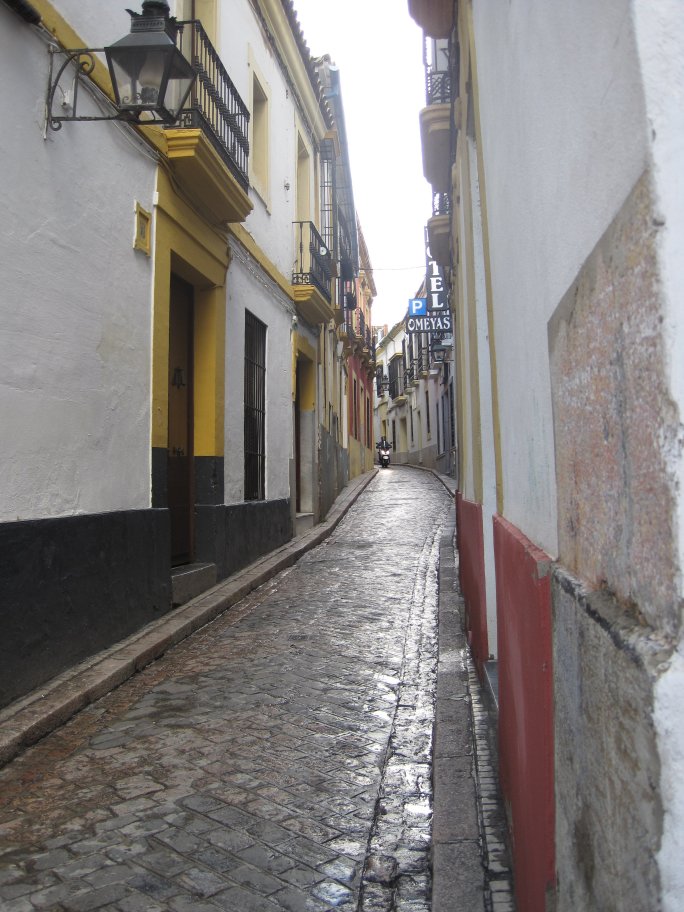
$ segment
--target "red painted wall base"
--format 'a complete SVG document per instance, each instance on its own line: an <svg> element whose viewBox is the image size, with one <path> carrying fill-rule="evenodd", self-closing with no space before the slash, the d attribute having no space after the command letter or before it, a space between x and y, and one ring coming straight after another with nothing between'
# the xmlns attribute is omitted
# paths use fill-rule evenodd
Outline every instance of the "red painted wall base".
<svg viewBox="0 0 684 912"><path fill-rule="evenodd" d="M464 598L468 639L479 676L483 677L483 665L489 658L487 627L483 527L482 505L465 499L458 491L456 495L457 537L459 556L459 577L461 592Z"/></svg>
<svg viewBox="0 0 684 912"><path fill-rule="evenodd" d="M517 908L526 912L545 912L547 892L555 890L555 880L553 740L552 618L550 579L551 558L531 543L514 525L495 515L494 522L499 663L499 757L501 786L509 811Z"/></svg>

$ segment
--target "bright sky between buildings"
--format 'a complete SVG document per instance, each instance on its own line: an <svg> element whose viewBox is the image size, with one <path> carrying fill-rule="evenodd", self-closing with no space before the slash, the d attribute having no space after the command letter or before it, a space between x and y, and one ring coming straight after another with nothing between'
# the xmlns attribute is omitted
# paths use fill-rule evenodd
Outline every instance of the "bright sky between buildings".
<svg viewBox="0 0 684 912"><path fill-rule="evenodd" d="M373 324L394 324L405 315L409 298L414 296L425 274L424 226L431 214L431 191L423 176L418 114L425 103L425 75L422 53L422 32L408 14L407 0L349 0L343 5L331 0L293 0L310 52L315 56L329 55L339 68L356 206L371 258L378 293L373 306Z"/></svg>

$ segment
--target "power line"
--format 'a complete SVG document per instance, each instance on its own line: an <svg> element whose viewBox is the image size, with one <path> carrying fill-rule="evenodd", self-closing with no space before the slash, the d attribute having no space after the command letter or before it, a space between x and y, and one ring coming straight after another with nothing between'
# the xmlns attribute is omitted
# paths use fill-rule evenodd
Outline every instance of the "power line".
<svg viewBox="0 0 684 912"><path fill-rule="evenodd" d="M391 267L378 267L374 266L367 270L374 273L384 271L404 271L422 269L426 269L426 264L424 263L417 266Z"/></svg>

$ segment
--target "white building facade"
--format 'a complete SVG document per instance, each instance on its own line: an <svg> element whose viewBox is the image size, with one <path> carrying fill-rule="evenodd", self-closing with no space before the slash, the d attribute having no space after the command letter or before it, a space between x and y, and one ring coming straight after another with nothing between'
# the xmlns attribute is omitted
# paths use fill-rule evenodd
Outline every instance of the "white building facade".
<svg viewBox="0 0 684 912"><path fill-rule="evenodd" d="M684 718L672 699L682 681L681 386L682 282L682 169L684 154L683 88L682 21L678 4L619 0L558 6L536 1L503 7L477 0L409 1L410 13L443 54L428 55L428 97L421 119L425 177L452 202L446 230L446 262L456 334L459 467L458 524L461 581L474 657L484 677L492 660L498 664L499 736L502 787L510 816L518 907L526 910L675 909L681 904L682 789Z"/></svg>
<svg viewBox="0 0 684 912"><path fill-rule="evenodd" d="M339 198L327 177L347 152L342 131L325 97L291 0L145 0L141 17L160 18L197 77L177 122L116 120L113 86L101 49L128 33L132 19L123 7L81 4L68 0L0 0L0 73L17 89L0 104L10 128L0 137L3 287L0 293L0 346L7 374L0 390L3 431L0 536L7 559L0 565L4 634L0 641L0 705L6 705L68 667L115 642L287 541L300 529L322 519L348 478L344 357L337 336L342 300ZM92 48L77 84L65 50ZM52 104L46 104L47 83L55 87Z"/></svg>

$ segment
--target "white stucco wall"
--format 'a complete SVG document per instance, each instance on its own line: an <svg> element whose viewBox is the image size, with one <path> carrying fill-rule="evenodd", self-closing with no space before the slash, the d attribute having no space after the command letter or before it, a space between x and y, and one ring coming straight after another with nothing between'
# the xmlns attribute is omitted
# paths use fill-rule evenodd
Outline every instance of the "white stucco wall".
<svg viewBox="0 0 684 912"><path fill-rule="evenodd" d="M139 142L112 123L71 123L43 138L43 112L48 63L47 47L31 27L0 5L0 72L12 91L0 97L0 116L5 127L0 133L0 242L4 275L0 291L0 364L0 421L3 431L0 464L4 492L0 504L0 521L150 507L150 341L152 261L132 248L135 200L151 211L156 167ZM79 113L98 113L84 92Z"/></svg>
<svg viewBox="0 0 684 912"><path fill-rule="evenodd" d="M267 326L266 345L266 499L270 500L290 497L289 468L293 452L292 357L292 306L282 293L263 274L240 245L231 241L232 260L227 277L226 359L225 486L225 503L241 503L244 497L244 313L247 309Z"/></svg>
<svg viewBox="0 0 684 912"><path fill-rule="evenodd" d="M502 444L505 517L554 557L557 551L552 420L546 324L578 270L618 211L646 164L647 133L629 0L581 0L568 4L531 0L523 4L474 4L474 25L490 248Z"/></svg>
<svg viewBox="0 0 684 912"><path fill-rule="evenodd" d="M269 134L270 142L268 191L265 199L251 187L249 193L254 206L244 226L258 241L261 248L287 279L292 275L294 254L294 231L292 224L296 214L297 138L298 125L305 138L307 146L311 145L298 117L292 92L283 75L278 62L249 4L245 2L232 2L229 16L225 10L221 17L220 36L221 55L229 74L244 102L250 105L252 77L255 67L257 76L269 95ZM314 208L313 181L315 164L313 151L310 147L311 203ZM317 221L312 208L311 219Z"/></svg>
<svg viewBox="0 0 684 912"><path fill-rule="evenodd" d="M666 318L665 340L668 345L670 385L673 400L679 407L680 421L684 403L684 321L681 316L684 290L684 145L684 20L680 3L674 0L654 4L646 0L635 0L636 33L650 130L653 183L659 218L663 223L659 235L659 263ZM684 870L681 863L684 852L684 717L681 699L684 688L684 654L681 643L666 672L661 677L655 691L655 716L662 770L661 786L665 816L661 851L659 857L663 890L663 911L672 912L681 908L681 898L684 893ZM684 565L684 509L681 493L684 488L684 450L681 445L682 423L669 445L668 462L679 483L679 535L676 543L680 568ZM680 573L679 590L682 595L682 578Z"/></svg>

